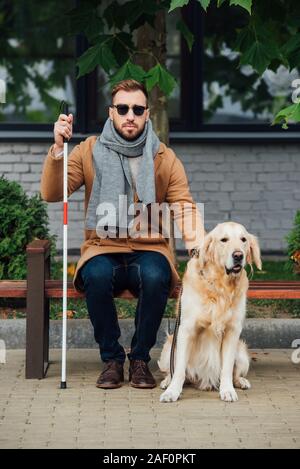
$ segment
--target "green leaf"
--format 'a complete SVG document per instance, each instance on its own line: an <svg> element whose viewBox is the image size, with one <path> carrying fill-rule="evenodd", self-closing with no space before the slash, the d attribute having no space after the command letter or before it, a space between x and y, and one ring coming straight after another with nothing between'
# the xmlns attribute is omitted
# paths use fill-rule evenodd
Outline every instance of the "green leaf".
<svg viewBox="0 0 300 469"><path fill-rule="evenodd" d="M159 86L166 96L169 96L177 84L177 83L174 77L163 67L161 67L159 83Z"/></svg>
<svg viewBox="0 0 300 469"><path fill-rule="evenodd" d="M132 51L137 50L136 49L132 41L132 35L128 33L124 32L120 32L113 37L111 41L111 50L119 65L123 65L125 61L129 59L129 56L131 52Z"/></svg>
<svg viewBox="0 0 300 469"><path fill-rule="evenodd" d="M103 16L106 20L109 27L110 28L111 28L115 25L118 29L122 29L126 20L126 16L124 15L125 11L123 6L119 5L118 1L114 1L106 8L103 14Z"/></svg>
<svg viewBox="0 0 300 469"><path fill-rule="evenodd" d="M111 69L117 67L118 65L109 45L108 39L104 41L95 45L91 47L78 59L77 64L79 68L79 72L77 78L81 77L83 75L88 73L94 69L97 65L101 65L104 70L108 73Z"/></svg>
<svg viewBox="0 0 300 469"><path fill-rule="evenodd" d="M132 63L129 58L123 65L115 74L110 77L109 81L112 87L120 81L130 78L134 79L140 82L144 82L146 76L146 72L144 71L142 67L139 66Z"/></svg>
<svg viewBox="0 0 300 469"><path fill-rule="evenodd" d="M251 15L252 0L230 0L230 5L239 6L247 10L250 15Z"/></svg>
<svg viewBox="0 0 300 469"><path fill-rule="evenodd" d="M146 76L146 87L148 91L151 91L153 87L159 83L159 73L160 73L159 69L160 65L158 64L157 64L149 70Z"/></svg>
<svg viewBox="0 0 300 469"><path fill-rule="evenodd" d="M172 0L171 3L170 7L168 11L169 12L170 12L179 7L181 7L187 5L189 2L189 0Z"/></svg>
<svg viewBox="0 0 300 469"><path fill-rule="evenodd" d="M241 56L240 63L245 65L249 64L261 75L266 69L270 63L271 59L268 48L262 42L255 41L247 51Z"/></svg>
<svg viewBox="0 0 300 469"><path fill-rule="evenodd" d="M289 121L300 122L300 103L295 103L283 109L277 113L272 123L272 125L278 124L282 123L282 128L287 129Z"/></svg>
<svg viewBox="0 0 300 469"><path fill-rule="evenodd" d="M257 18L256 20L251 22L249 26L245 29L241 30L237 37L235 48L241 52L240 64L249 64L261 75L274 59L278 59L280 56L280 51L278 47L275 34L270 27Z"/></svg>
<svg viewBox="0 0 300 469"><path fill-rule="evenodd" d="M134 24L140 17L143 13L143 10L138 0L137 0L130 1L123 5L123 7L124 15L126 11L126 22L130 25Z"/></svg>
<svg viewBox="0 0 300 469"><path fill-rule="evenodd" d="M204 10L207 11L207 9L210 4L211 0L198 0L198 1L201 5Z"/></svg>
<svg viewBox="0 0 300 469"><path fill-rule="evenodd" d="M143 1L142 4L143 12L146 14L151 15L155 15L155 13L161 9L165 9L166 7L161 1L159 2L155 1L151 0L153 1Z"/></svg>
<svg viewBox="0 0 300 469"><path fill-rule="evenodd" d="M291 69L298 66L299 65L300 55L300 34L296 34L295 36L290 37L290 39L280 48L280 52L282 55L282 60L287 62Z"/></svg>
<svg viewBox="0 0 300 469"><path fill-rule="evenodd" d="M97 12L95 8L91 5L87 4L73 9L69 12L70 24L70 28L72 35L79 33L84 33L87 37L89 41L96 35L102 32L103 28L103 20L97 16Z"/></svg>
<svg viewBox="0 0 300 469"><path fill-rule="evenodd" d="M254 41L255 41L255 37L252 28L248 27L240 30L239 31L237 35L236 42L234 46L234 49L238 51L242 52L250 48Z"/></svg>
<svg viewBox="0 0 300 469"><path fill-rule="evenodd" d="M166 68L161 65L162 64L157 63L154 67L149 70L146 77L146 86L149 92L157 84L166 96L170 95L173 90L177 84L175 78L170 74Z"/></svg>
<svg viewBox="0 0 300 469"><path fill-rule="evenodd" d="M88 40L91 41L93 38L103 32L104 24L101 18L96 17L92 17L94 18L91 18L89 23L85 29L84 30L85 35L86 35Z"/></svg>
<svg viewBox="0 0 300 469"><path fill-rule="evenodd" d="M82 6L77 7L69 11L68 14L70 21L70 29L73 35L77 33L82 32L89 23L89 19L94 12L92 8L86 4L85 8Z"/></svg>
<svg viewBox="0 0 300 469"><path fill-rule="evenodd" d="M169 0L164 0L159 2L155 0L130 0L122 5L120 14L125 18L131 32L137 29L146 23L147 23L155 29L155 25L154 25L156 13L160 10L166 10L169 6Z"/></svg>
<svg viewBox="0 0 300 469"><path fill-rule="evenodd" d="M227 0L218 0L217 6L219 7Z"/></svg>
<svg viewBox="0 0 300 469"><path fill-rule="evenodd" d="M190 30L185 22L182 19L178 21L176 25L176 29L179 30L185 39L187 43L190 52L192 49L192 48L194 41L194 36Z"/></svg>
<svg viewBox="0 0 300 469"><path fill-rule="evenodd" d="M288 41L284 44L283 45L280 50L285 55L287 55L295 50L300 48L300 34L297 34L297 35L290 37Z"/></svg>

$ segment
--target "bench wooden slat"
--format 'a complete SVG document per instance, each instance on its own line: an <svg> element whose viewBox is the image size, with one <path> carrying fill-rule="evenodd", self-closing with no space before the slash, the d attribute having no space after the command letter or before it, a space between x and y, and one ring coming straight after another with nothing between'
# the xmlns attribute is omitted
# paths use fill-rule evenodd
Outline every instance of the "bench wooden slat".
<svg viewBox="0 0 300 469"><path fill-rule="evenodd" d="M45 280L45 292L47 298L62 298L63 293L62 284L62 280ZM83 298L85 297L84 293L81 293L75 290L71 281L68 281L67 290L68 294L68 298ZM115 295L116 298L132 299L136 297L127 289L121 292L120 292ZM176 288L173 293L172 298L177 298L180 288L180 283Z"/></svg>
<svg viewBox="0 0 300 469"><path fill-rule="evenodd" d="M300 299L300 289L296 290L274 289L262 289L260 290L248 290L247 298L251 299Z"/></svg>
<svg viewBox="0 0 300 469"><path fill-rule="evenodd" d="M27 281L25 280L11 280L5 281L7 280L1 280L0 283L0 297L19 298L26 298L27 290Z"/></svg>
<svg viewBox="0 0 300 469"><path fill-rule="evenodd" d="M276 298L300 298L300 285L298 281L251 281L250 283L248 295L249 298L265 298L269 297ZM26 280L13 280L5 281L0 281L0 297L8 297L25 298L27 291L27 284ZM49 298L62 298L62 280L46 280L46 296ZM68 281L68 298L84 298L84 293L80 293L75 290L71 281ZM119 298L131 299L134 297L128 290L124 290L115 296ZM173 299L177 297L181 285L179 284L173 295Z"/></svg>
<svg viewBox="0 0 300 469"><path fill-rule="evenodd" d="M300 299L300 281L250 281L250 284L248 292L248 298L279 299ZM7 281L0 281L0 297L15 298L26 298L27 290L27 284L26 280L11 280ZM61 280L45 280L45 293L47 298L62 298L63 293ZM68 281L68 298L84 298L84 293L80 293L75 290L71 281ZM134 296L129 290L125 290L115 295L117 298L130 299L134 298ZM180 288L180 283L178 285L173 293L172 298L177 298Z"/></svg>
<svg viewBox="0 0 300 469"><path fill-rule="evenodd" d="M253 287L266 286L270 286L274 287L278 286L287 287L296 287L300 288L300 281L250 281L250 288Z"/></svg>
<svg viewBox="0 0 300 469"><path fill-rule="evenodd" d="M259 285L251 286L250 285L249 290L266 290L264 289L273 290L284 290L288 291L295 290L295 291L299 290L300 287L295 285L287 286L289 285L273 285L270 284L266 285Z"/></svg>
<svg viewBox="0 0 300 469"><path fill-rule="evenodd" d="M266 283L263 282L252 284L250 282L250 287L248 291L248 298L281 299L300 299L300 282L286 282L284 285L279 282L270 282ZM50 280L46 282L46 296L49 298L62 298L62 282L59 280L56 281ZM68 298L84 298L84 294L76 291L73 286L72 282L68 282ZM115 295L116 298L131 299L134 297L129 290L125 290ZM180 283L178 285L173 293L172 298L177 298L180 288Z"/></svg>

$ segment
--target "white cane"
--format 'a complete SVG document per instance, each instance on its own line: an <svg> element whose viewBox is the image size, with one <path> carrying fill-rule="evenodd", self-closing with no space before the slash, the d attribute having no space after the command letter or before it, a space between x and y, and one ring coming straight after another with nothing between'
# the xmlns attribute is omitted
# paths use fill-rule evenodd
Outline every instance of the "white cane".
<svg viewBox="0 0 300 469"><path fill-rule="evenodd" d="M68 141L64 136L63 140L64 142L63 165L63 311L62 334L62 357L61 378L61 382L60 389L67 389L66 376L66 363L67 341L67 255L68 249L67 245L68 223L68 203L67 180L68 156ZM61 107L61 113L68 115L68 105L62 100Z"/></svg>

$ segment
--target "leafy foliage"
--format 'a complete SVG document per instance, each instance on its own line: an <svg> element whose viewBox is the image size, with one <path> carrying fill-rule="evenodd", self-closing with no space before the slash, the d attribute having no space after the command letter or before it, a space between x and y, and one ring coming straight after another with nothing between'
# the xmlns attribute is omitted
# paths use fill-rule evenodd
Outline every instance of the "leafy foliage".
<svg viewBox="0 0 300 469"><path fill-rule="evenodd" d="M13 106L13 120L17 120L45 122L56 119L60 101L53 96L53 90L66 85L66 78L70 73L73 51L71 38L65 36L64 32L68 26L69 19L65 15L66 7L71 4L71 0L60 2L56 0L49 0L43 4L38 0L32 0L25 2L21 0L0 0L0 28L1 32L0 39L0 66L4 67L7 77L0 76L6 79L7 85L6 102ZM33 113L29 108L33 103L33 96L29 91L33 86L40 96L40 100L45 106L44 110ZM0 110L0 120L4 120L4 115Z"/></svg>
<svg viewBox="0 0 300 469"><path fill-rule="evenodd" d="M252 0L231 0L229 1L230 5L239 6L247 10L249 14L251 14ZM169 12L179 7L186 6L189 2L189 0L172 0ZM207 11L207 9L210 5L213 2L210 0L198 0L204 10ZM228 0L217 0L217 6L219 7L226 2L228 2Z"/></svg>
<svg viewBox="0 0 300 469"><path fill-rule="evenodd" d="M288 245L287 250L289 258L289 259L286 265L287 269L291 270L297 258L298 260L298 264L300 264L300 210L298 210L295 215L294 224L292 229L286 238Z"/></svg>
<svg viewBox="0 0 300 469"><path fill-rule="evenodd" d="M194 36L184 21L182 19L177 22L176 27L181 33L186 41L190 52L191 52L194 41Z"/></svg>
<svg viewBox="0 0 300 469"><path fill-rule="evenodd" d="M18 183L8 180L2 175L0 181L0 279L26 279L26 247L28 243L37 238L42 239L51 239L52 256L55 254L55 236L49 234L48 223L48 217L46 205L38 194L30 198Z"/></svg>
<svg viewBox="0 0 300 469"><path fill-rule="evenodd" d="M258 112L264 112L266 103L270 99L264 83L260 82L252 94L249 89L268 68L275 71L281 63L290 69L299 64L300 52L300 4L291 0L267 0L263 2L251 0L197 0L209 17L216 8L224 9L224 16L229 7L238 10L241 20L239 27L229 24L226 30L210 38L210 45L215 51L213 60L226 63L231 66L232 75L237 75L236 84L237 88L232 87L233 100L241 100L244 111L256 107ZM134 35L135 30L146 22L153 26L156 13L162 9L172 14L173 10L187 6L190 0L176 0L157 2L153 0L130 0L120 5L117 0L105 2L106 6L102 13L98 2L89 0L90 16L102 20L98 33L92 35L92 45L78 61L79 77L100 65L106 72L111 85L124 78L131 77L145 83L148 89L158 86L165 95L169 95L176 85L176 80L160 61L154 56L156 63L149 71L135 65L135 58L139 53L153 55L151 50L138 51L135 46ZM194 37L182 17L176 26L188 44L189 50L193 47ZM87 38L91 38L90 26L83 14L81 23L75 7L72 14L77 18L76 29L84 33ZM224 45L237 53L237 59L229 64L219 52ZM245 65L250 65L254 72L251 77L243 77L239 70ZM222 97L217 97L210 105L210 112L222 105ZM299 120L298 112L289 114L292 119ZM239 82L246 86L241 97ZM280 109L274 104L274 114Z"/></svg>
<svg viewBox="0 0 300 469"><path fill-rule="evenodd" d="M252 0L230 0L230 5L239 6L247 10L249 14L251 14Z"/></svg>
<svg viewBox="0 0 300 469"><path fill-rule="evenodd" d="M279 49L272 35L264 26L260 20L256 19L255 21L251 21L247 27L239 33L237 40L236 48L238 49L241 54L240 64L242 65L249 64L261 75L270 65L273 59L279 58Z"/></svg>
<svg viewBox="0 0 300 469"><path fill-rule="evenodd" d="M277 124L282 123L282 127L286 129L288 128L288 123L291 121L300 122L300 103L295 103L283 109L277 113L274 119L273 124Z"/></svg>
<svg viewBox="0 0 300 469"><path fill-rule="evenodd" d="M172 75L169 73L165 67L158 63L154 67L150 69L146 76L146 85L149 91L158 83L164 94L168 95L174 87L176 82Z"/></svg>
<svg viewBox="0 0 300 469"><path fill-rule="evenodd" d="M99 2L90 2L88 8L91 17L101 19L102 23L98 22L98 35L94 28L91 34L91 25L87 22L87 18L81 7L74 8L68 13L71 18L71 28L75 25L74 31L69 30L69 34L76 32L83 32L92 44L82 56L77 61L79 72L77 78L93 70L99 64L107 74L111 86L120 81L127 78L132 78L144 83L149 91L157 85L168 97L176 85L176 80L160 61L154 56L152 51L138 51L133 39L134 33L139 27L148 22L153 27L156 13L162 9L168 8L170 1L157 2L153 0L142 1L138 0L132 0L120 5L117 0L111 2L105 2L105 9L99 7ZM147 71L135 64L135 57L141 53L151 55L157 64ZM194 37L182 19L178 26L191 48Z"/></svg>
<svg viewBox="0 0 300 469"><path fill-rule="evenodd" d="M148 89L158 86L165 95L170 95L176 85L176 80L155 55L152 50L137 50L136 41L136 33L139 27L147 23L154 28L157 13L162 11L170 15L174 10L186 7L191 0L128 0L121 3L117 0L88 0L77 2L75 7L70 8L71 1L61 2L57 0L49 0L41 7L39 0L33 0L29 2L0 0L1 54L0 65L4 65L11 79L8 83L7 102L13 102L17 113L26 111L29 117L40 116L29 112L30 98L25 89L29 82L33 82L49 111L56 117L58 104L50 91L56 86L64 86L69 62L62 60L56 62L48 76L44 76L36 70L36 57L52 57L62 54L61 42L68 44L69 39L78 34L85 35L90 47L78 58L78 78L93 71L98 65L104 70L111 86L123 77L129 76L145 83ZM299 65L300 59L300 3L292 0L196 0L209 18L217 7L225 16L229 8L238 12L242 19L238 27L229 21L226 31L221 31L209 40L215 52L214 57L219 63L223 58L220 52L224 44L231 50L237 52L237 60L230 63L233 73L243 80L238 72L244 65L250 65L255 72L248 81L252 83L268 69L275 71L281 63L290 70ZM242 103L243 109L249 109L250 105L263 108L266 94L263 83L257 88L254 96L246 92ZM176 26L192 50L194 38L182 16ZM276 116L275 123L290 120L300 121L299 112L293 107ZM146 70L136 65L139 54L150 55L154 62ZM222 105L222 99L218 97L211 103L211 109L216 109ZM233 89L237 99L241 91ZM278 110L275 105L273 110L275 115Z"/></svg>
<svg viewBox="0 0 300 469"><path fill-rule="evenodd" d="M298 113L297 106L289 107L291 91L290 85L292 77L296 78L297 70L293 68L300 65L294 59L300 52L300 42L298 38L300 23L300 8L295 2L275 0L275 1L264 0L264 2L253 2L251 17L246 9L232 8L228 17L228 2L222 2L219 9L211 3L205 23L205 40L204 61L205 79L207 86L216 81L222 89L222 93L216 93L208 88L208 98L205 103L205 112L204 116L206 120L215 115L215 111L224 105L224 99L228 97L233 104L237 103L245 113L250 110L256 120L271 121L275 124L287 123L289 121L300 122L300 117ZM223 54L224 49L231 53Z"/></svg>

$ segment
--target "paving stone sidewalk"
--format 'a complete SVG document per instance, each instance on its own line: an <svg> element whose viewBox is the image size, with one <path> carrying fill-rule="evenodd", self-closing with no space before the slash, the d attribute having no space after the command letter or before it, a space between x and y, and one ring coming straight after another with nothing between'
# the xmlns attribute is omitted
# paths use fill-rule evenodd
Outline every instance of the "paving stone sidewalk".
<svg viewBox="0 0 300 469"><path fill-rule="evenodd" d="M103 390L95 388L95 382L100 370L98 351L93 349L73 349L68 352L68 388L64 390L59 389L60 375L60 350L50 350L51 365L45 380L24 380L25 350L8 350L6 364L0 364L0 448L148 448L160 449L217 448L300 448L300 364L293 364L291 360L291 350L251 350L252 362L249 378L253 387L247 391L238 390L239 402L227 403L220 401L216 392L202 392L186 385L182 398L176 403L160 403L159 398L161 391L159 387L152 390L138 390L129 386L126 365L126 383L122 388L114 390ZM160 351L153 350L151 368L159 382L161 378L156 362Z"/></svg>

